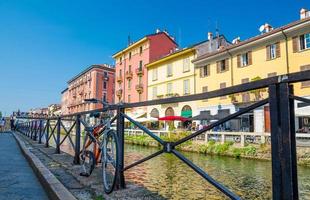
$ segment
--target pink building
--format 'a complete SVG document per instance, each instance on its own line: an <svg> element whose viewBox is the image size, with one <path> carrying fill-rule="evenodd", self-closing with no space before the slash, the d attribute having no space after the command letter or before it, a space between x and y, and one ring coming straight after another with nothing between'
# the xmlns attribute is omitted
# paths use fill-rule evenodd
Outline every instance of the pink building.
<svg viewBox="0 0 310 200"><path fill-rule="evenodd" d="M103 100L109 103L114 103L114 96L115 70L112 66L104 64L98 65L92 65L68 81L68 89L63 91L62 96L62 107L63 115L68 114L91 110L102 108L101 104L84 103L84 99L94 98Z"/></svg>
<svg viewBox="0 0 310 200"><path fill-rule="evenodd" d="M147 73L145 65L162 57L163 56L168 54L173 51L178 46L174 40L167 32L162 32L158 31L154 34L147 35L136 42L131 44L124 49L114 54L113 57L115 59L116 87L115 101L116 103L121 101L129 103L134 102L147 101Z"/></svg>

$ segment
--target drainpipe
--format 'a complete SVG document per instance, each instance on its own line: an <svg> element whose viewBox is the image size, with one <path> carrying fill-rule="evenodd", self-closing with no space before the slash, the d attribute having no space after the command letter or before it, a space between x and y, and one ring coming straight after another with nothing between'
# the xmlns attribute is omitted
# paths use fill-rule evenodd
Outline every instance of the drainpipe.
<svg viewBox="0 0 310 200"><path fill-rule="evenodd" d="M290 73L289 68L289 64L288 49L288 38L286 34L285 35L284 31L282 27L281 31L284 37L285 37L286 49L286 63L287 73Z"/></svg>
<svg viewBox="0 0 310 200"><path fill-rule="evenodd" d="M228 49L225 51L229 54L231 62L231 86L235 85L234 84L233 73L233 57L231 53L231 51L230 53Z"/></svg>

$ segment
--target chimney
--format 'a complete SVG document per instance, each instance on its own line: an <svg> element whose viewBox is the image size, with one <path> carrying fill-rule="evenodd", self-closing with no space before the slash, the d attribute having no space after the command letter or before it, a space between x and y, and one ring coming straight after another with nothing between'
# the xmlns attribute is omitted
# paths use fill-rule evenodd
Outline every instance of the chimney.
<svg viewBox="0 0 310 200"><path fill-rule="evenodd" d="M267 23L265 23L265 32L267 33L273 30L273 27Z"/></svg>
<svg viewBox="0 0 310 200"><path fill-rule="evenodd" d="M212 32L208 32L208 39L210 42L213 38L213 33Z"/></svg>
<svg viewBox="0 0 310 200"><path fill-rule="evenodd" d="M238 38L233 39L232 44L236 44L240 43L241 39L240 41L240 37L236 37Z"/></svg>
<svg viewBox="0 0 310 200"><path fill-rule="evenodd" d="M157 28L156 31L156 33L160 33L161 32L159 28Z"/></svg>
<svg viewBox="0 0 310 200"><path fill-rule="evenodd" d="M308 10L304 8L303 7L300 11L300 19L304 19L310 16L310 14Z"/></svg>

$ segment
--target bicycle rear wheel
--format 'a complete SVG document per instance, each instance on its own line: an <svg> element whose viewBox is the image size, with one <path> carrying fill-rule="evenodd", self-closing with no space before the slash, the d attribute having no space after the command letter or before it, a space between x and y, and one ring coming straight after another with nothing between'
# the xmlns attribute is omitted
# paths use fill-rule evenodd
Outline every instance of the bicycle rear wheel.
<svg viewBox="0 0 310 200"><path fill-rule="evenodd" d="M116 133L113 129L107 132L107 133L104 137L102 153L102 171L104 191L107 195L108 194L112 192L114 188L117 175L117 171L119 160L118 151L119 147L118 140Z"/></svg>

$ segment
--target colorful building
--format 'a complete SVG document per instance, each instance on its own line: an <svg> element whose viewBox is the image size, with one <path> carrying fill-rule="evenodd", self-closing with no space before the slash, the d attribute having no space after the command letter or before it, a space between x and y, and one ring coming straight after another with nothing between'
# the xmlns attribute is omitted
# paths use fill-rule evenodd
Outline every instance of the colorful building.
<svg viewBox="0 0 310 200"><path fill-rule="evenodd" d="M194 64L191 62L199 55L213 52L222 47L229 45L223 35L214 37L209 32L208 36L208 40L204 41L181 50L177 50L167 55L160 59L146 65L148 74L148 100L181 96L195 94L196 92L196 80L197 76L195 72ZM148 113L149 118L155 118L167 116L180 116L190 118L193 116L198 115L196 102L179 102L181 103L166 104L151 106L148 107ZM175 127L181 126L181 128L184 124L175 122Z"/></svg>
<svg viewBox="0 0 310 200"><path fill-rule="evenodd" d="M62 108L65 112L64 114L70 114L74 113L102 108L102 104L96 104L88 103L84 102L84 99L94 98L103 100L109 103L114 104L114 94L115 74L115 70L112 66L105 64L100 65L92 65L68 81L68 90L64 90L62 94Z"/></svg>
<svg viewBox="0 0 310 200"><path fill-rule="evenodd" d="M115 102L125 102L130 103L134 102L147 101L147 82L148 78L147 73L145 66L147 64L158 59L172 51L177 47L177 45L173 38L166 32L162 32L158 31L154 34L146 35L146 36L134 43L130 43L128 47L114 54L113 57L115 59L116 87ZM146 111L145 107L137 110L131 110L130 113L135 113L134 115L144 115Z"/></svg>
<svg viewBox="0 0 310 200"><path fill-rule="evenodd" d="M310 69L310 18L307 10L301 9L301 19L287 25L274 29L268 24L261 25L261 34L255 37L242 41L235 39L232 45L223 48L216 52L202 55L193 60L197 74L198 74L196 88L197 93L206 92L244 83L273 76L301 71ZM210 99L206 101L201 101L196 105L200 113L206 112L215 115L220 113L224 116L237 111L241 108L248 105L253 102L268 97L267 89ZM229 130L238 130L260 132L270 132L269 106L266 106L241 117L241 119L228 123L222 128ZM299 83L294 85L295 94L309 98L310 96L310 83L308 82ZM296 120L297 129L302 127L303 121L308 121L310 116L304 116L304 111L296 107L296 114L298 117Z"/></svg>

